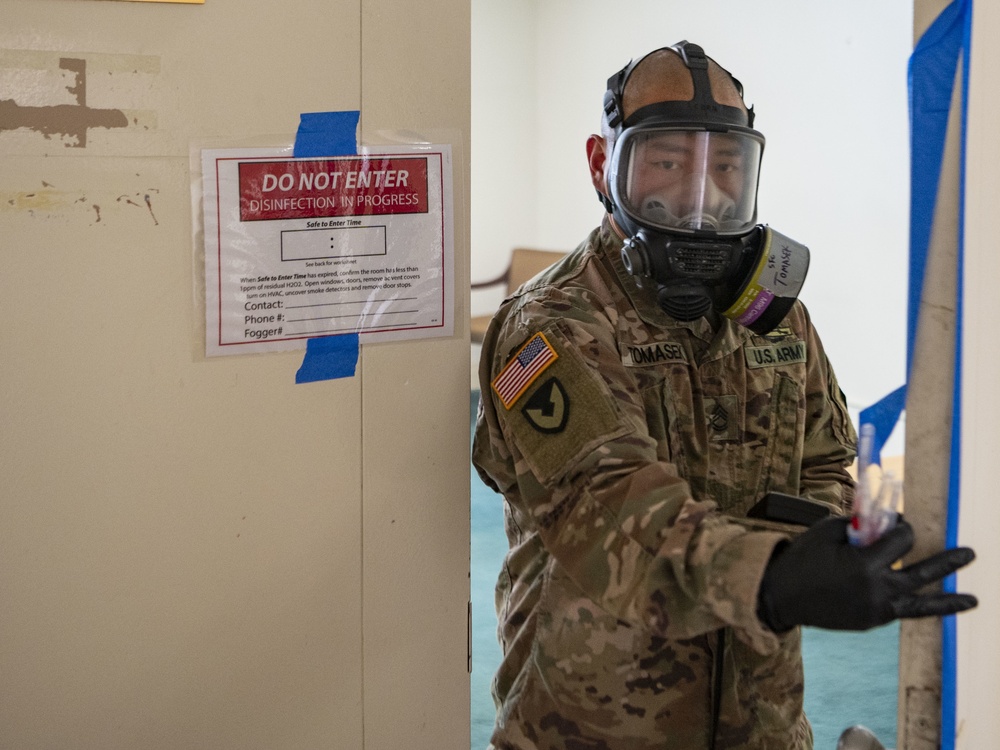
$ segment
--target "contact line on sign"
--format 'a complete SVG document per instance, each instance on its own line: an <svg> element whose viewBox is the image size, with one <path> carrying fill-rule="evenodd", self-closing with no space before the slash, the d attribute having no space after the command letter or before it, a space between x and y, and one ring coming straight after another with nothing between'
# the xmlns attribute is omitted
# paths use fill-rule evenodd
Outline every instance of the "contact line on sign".
<svg viewBox="0 0 1000 750"><path fill-rule="evenodd" d="M331 306L349 304L358 304L372 302L378 303L383 302L392 302L415 301L420 298L390 298L388 299L378 299L372 300L364 299L353 301L348 301L324 303L318 303L306 305L287 305L284 309L301 309L317 307Z"/></svg>

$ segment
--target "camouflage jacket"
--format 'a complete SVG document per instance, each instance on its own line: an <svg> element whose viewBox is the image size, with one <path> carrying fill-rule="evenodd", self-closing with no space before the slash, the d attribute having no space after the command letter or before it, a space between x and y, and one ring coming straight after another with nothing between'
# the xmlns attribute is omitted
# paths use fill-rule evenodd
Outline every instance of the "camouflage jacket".
<svg viewBox="0 0 1000 750"><path fill-rule="evenodd" d="M505 497L505 525L510 547L497 584L498 635L505 655L492 685L498 712L492 743L498 749L692 750L733 748L797 750L812 748L811 729L802 711L803 679L798 628L778 637L755 616L758 587L773 547L793 528L745 520L746 511L769 490L805 496L841 511L850 504L853 484L847 472L857 443L844 400L805 307L797 302L780 327L764 337L726 320L716 332L705 319L680 323L659 310L653 290L641 287L621 266L620 243L606 220L576 251L506 299L487 332L480 365L482 392L472 456L481 478Z"/></svg>

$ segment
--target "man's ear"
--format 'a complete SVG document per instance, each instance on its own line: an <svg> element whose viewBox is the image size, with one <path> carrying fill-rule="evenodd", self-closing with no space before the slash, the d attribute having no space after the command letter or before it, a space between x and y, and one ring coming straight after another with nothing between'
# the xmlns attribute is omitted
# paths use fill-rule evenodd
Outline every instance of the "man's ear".
<svg viewBox="0 0 1000 750"><path fill-rule="evenodd" d="M593 186L600 193L604 195L608 193L605 177L605 168L608 154L606 141L601 135L593 134L587 139L586 147L589 170Z"/></svg>

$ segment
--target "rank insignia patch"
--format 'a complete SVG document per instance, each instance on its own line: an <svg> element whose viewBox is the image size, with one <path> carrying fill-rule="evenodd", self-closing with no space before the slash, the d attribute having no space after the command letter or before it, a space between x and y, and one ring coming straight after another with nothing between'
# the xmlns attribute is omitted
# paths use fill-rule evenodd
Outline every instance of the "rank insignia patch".
<svg viewBox="0 0 1000 750"><path fill-rule="evenodd" d="M536 333L516 354L493 381L491 385L505 408L509 410L530 385L559 357L542 333Z"/></svg>
<svg viewBox="0 0 1000 750"><path fill-rule="evenodd" d="M705 411L710 441L733 441L738 439L741 432L739 402L738 397L734 395L723 395L716 398L705 398Z"/></svg>
<svg viewBox="0 0 1000 750"><path fill-rule="evenodd" d="M553 377L541 385L522 408L522 412L531 426L539 432L551 434L562 432L565 428L569 418L570 403L569 396L558 379Z"/></svg>

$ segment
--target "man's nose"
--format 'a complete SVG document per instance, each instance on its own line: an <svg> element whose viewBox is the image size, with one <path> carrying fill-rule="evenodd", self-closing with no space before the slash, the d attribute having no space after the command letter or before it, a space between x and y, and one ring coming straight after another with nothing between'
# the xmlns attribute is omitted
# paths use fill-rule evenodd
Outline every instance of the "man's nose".
<svg viewBox="0 0 1000 750"><path fill-rule="evenodd" d="M703 170L696 170L686 176L681 195L681 205L684 213L705 212L717 214L719 207L727 206L733 203L732 199L711 180Z"/></svg>

